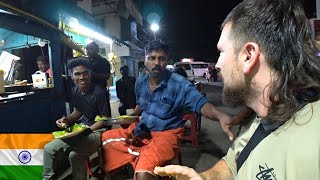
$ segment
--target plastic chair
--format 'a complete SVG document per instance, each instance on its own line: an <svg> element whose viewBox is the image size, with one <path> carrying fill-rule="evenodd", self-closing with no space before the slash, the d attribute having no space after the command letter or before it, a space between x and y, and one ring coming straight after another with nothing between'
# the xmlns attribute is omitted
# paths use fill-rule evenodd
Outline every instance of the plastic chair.
<svg viewBox="0 0 320 180"><path fill-rule="evenodd" d="M104 175L105 174L101 167L102 167L101 164L102 159L101 158L101 151L99 148L99 150L88 158L86 162L86 166L89 178L90 179L91 177L102 178Z"/></svg>
<svg viewBox="0 0 320 180"><path fill-rule="evenodd" d="M183 138L181 139L186 140L187 140L192 142L192 146L194 147L198 147L199 145L199 131L198 124L200 124L200 122L198 122L198 118L197 114L192 112L193 113L184 114L182 118L182 120L186 120L185 121L189 120L191 123L191 128L190 126L191 132L191 134L189 135L184 134Z"/></svg>

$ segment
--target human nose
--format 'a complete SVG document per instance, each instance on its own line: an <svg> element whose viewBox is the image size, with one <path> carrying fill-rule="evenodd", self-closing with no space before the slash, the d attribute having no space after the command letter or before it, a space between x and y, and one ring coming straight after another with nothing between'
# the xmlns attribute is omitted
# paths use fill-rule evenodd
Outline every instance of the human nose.
<svg viewBox="0 0 320 180"><path fill-rule="evenodd" d="M158 58L155 59L155 64L158 65L160 64L161 60Z"/></svg>
<svg viewBox="0 0 320 180"><path fill-rule="evenodd" d="M222 70L221 69L221 62L222 61L218 60L215 66L215 69L218 71Z"/></svg>
<svg viewBox="0 0 320 180"><path fill-rule="evenodd" d="M84 73L80 73L79 78L80 79L82 79L86 77L86 74Z"/></svg>

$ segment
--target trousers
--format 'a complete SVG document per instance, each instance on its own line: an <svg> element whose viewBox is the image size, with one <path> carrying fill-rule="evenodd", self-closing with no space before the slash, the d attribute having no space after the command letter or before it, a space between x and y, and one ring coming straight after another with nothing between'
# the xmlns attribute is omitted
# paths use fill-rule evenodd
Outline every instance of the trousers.
<svg viewBox="0 0 320 180"><path fill-rule="evenodd" d="M43 180L47 180L56 179L71 165L73 179L78 180L87 180L87 172L85 164L86 161L90 155L97 151L101 144L101 132L93 132L86 136L80 136L82 135L72 137L65 139L55 139L47 144L46 144L44 148L43 161Z"/></svg>

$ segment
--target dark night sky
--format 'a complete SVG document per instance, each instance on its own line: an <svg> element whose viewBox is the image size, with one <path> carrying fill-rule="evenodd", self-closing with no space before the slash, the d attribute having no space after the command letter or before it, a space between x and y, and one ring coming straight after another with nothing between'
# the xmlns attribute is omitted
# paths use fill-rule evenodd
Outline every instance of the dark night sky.
<svg viewBox="0 0 320 180"><path fill-rule="evenodd" d="M242 0L224 0L223 5L219 4L216 1L208 0L135 0L142 14L147 21L151 23L152 13L159 14L159 23L160 29L157 33L157 38L160 38L169 43L171 58L176 61L184 57L194 58L200 61L209 60L214 61L217 57L216 44L220 34L220 25L225 17L232 8Z"/></svg>
<svg viewBox="0 0 320 180"><path fill-rule="evenodd" d="M224 5L219 5L216 1L206 0L207 1L201 0L183 0L185 1L172 0L170 4L168 12L168 28L171 30L168 30L168 41L172 49L173 56L176 56L177 59L181 57L191 57L201 61L211 59L212 61L216 59L217 55L216 44L219 38L220 34L220 26L223 20L227 14L239 1L233 0L224 0Z"/></svg>
<svg viewBox="0 0 320 180"><path fill-rule="evenodd" d="M159 21L160 29L157 33L157 38L163 39L169 43L172 58L176 61L184 57L189 57L194 58L199 61L208 61L213 62L217 60L218 55L216 45L220 35L220 26L222 22L231 9L238 4L242 0L224 0L222 1L204 0L135 0L142 14L147 21L150 22L150 14L155 13L159 14ZM316 5L309 2L314 0L301 0L309 3L304 3L312 6Z"/></svg>

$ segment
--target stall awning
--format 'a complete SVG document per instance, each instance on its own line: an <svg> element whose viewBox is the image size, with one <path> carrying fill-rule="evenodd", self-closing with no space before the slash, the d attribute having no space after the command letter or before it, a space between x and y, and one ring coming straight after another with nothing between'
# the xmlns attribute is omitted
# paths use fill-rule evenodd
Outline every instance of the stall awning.
<svg viewBox="0 0 320 180"><path fill-rule="evenodd" d="M87 16L79 17L75 16L68 12L62 10L61 9L59 13L60 15L60 29L64 29L65 32L68 31L78 34L80 34L84 36L93 38L95 41L99 41L106 44L110 44L111 41L116 44L120 46L122 46L131 47L127 43L113 36L106 32L100 27L99 27L92 22L93 21L86 18L85 17Z"/></svg>
<svg viewBox="0 0 320 180"><path fill-rule="evenodd" d="M39 23L56 31L60 33L61 37L61 41L69 47L75 50L84 55L85 55L85 53L81 48L80 46L79 46L69 37L61 30L57 27L48 22L41 18L29 13L24 11L5 3L1 2L0 3L0 8L4 10L6 10L0 13L5 13L9 12L10 14L15 15L21 16Z"/></svg>

